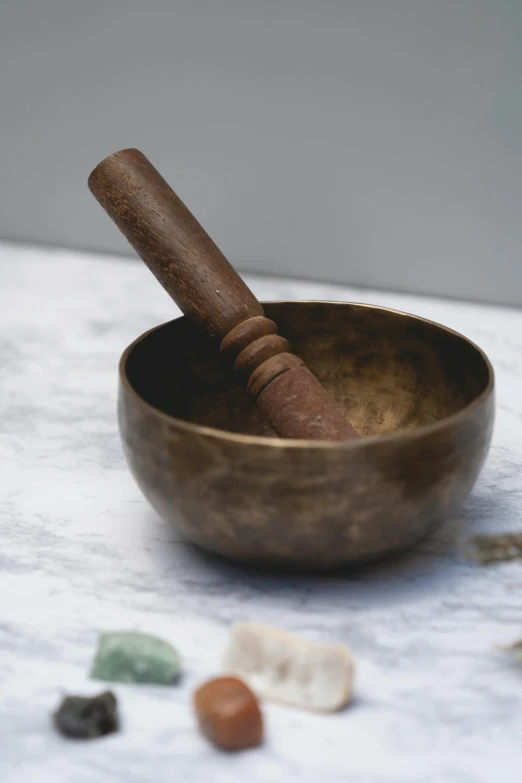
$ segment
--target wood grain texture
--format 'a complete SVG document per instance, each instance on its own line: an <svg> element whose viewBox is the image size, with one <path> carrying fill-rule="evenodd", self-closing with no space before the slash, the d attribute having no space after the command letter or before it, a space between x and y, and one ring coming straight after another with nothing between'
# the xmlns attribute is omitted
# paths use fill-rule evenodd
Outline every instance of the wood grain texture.
<svg viewBox="0 0 522 783"><path fill-rule="evenodd" d="M134 148L117 152L103 160L89 176L90 190L181 310L211 333L223 336L240 322L264 314L260 303L191 213L144 155Z"/></svg>
<svg viewBox="0 0 522 783"><path fill-rule="evenodd" d="M290 342L277 334L277 325L264 317L263 307L191 213L144 155L136 149L127 149L115 153L103 160L91 173L88 184L93 194L182 311L211 334L222 338L221 352L234 363L234 369L248 379L247 390L256 397L263 391L263 411L279 436L304 439L341 440L359 437L332 398L310 371L303 368L284 383L273 384L281 375L304 363L292 355Z"/></svg>
<svg viewBox="0 0 522 783"><path fill-rule="evenodd" d="M347 433L347 437L358 437L353 427L349 432L350 425L340 409L331 403L331 396L304 363L280 374L262 390L257 399L258 404L266 417L277 432L284 428L287 437L299 438L301 432L306 431L309 437L315 439L334 439L339 432ZM296 400L302 397L313 402L313 406L296 405Z"/></svg>

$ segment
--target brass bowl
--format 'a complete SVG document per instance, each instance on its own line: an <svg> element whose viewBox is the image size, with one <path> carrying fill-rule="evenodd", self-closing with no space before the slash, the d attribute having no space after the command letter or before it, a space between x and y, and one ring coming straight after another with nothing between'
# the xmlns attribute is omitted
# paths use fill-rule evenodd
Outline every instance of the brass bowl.
<svg viewBox="0 0 522 783"><path fill-rule="evenodd" d="M120 365L119 421L125 452L133 475L154 509L167 521L176 525L191 541L234 560L270 565L323 569L337 567L405 549L429 532L438 521L451 514L472 489L488 451L494 420L494 381L492 367L483 352L463 336L425 319L376 306L325 302L283 302L266 304L266 312L343 407L364 438L347 443L276 439L239 383L218 359L218 344L183 316L140 336L124 353Z"/></svg>

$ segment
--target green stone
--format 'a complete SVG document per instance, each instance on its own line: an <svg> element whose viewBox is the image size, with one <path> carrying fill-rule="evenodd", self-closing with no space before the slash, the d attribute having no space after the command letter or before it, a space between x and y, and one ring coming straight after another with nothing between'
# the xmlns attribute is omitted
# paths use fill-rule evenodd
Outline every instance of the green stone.
<svg viewBox="0 0 522 783"><path fill-rule="evenodd" d="M180 673L180 659L178 653L166 642L153 636L132 632L102 633L99 638L98 648L91 673L93 679L113 682L171 684L178 680Z"/></svg>

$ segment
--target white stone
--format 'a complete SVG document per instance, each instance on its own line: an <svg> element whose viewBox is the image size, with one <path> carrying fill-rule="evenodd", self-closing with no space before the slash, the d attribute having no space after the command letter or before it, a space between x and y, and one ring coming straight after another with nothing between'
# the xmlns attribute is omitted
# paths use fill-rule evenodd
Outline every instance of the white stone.
<svg viewBox="0 0 522 783"><path fill-rule="evenodd" d="M240 677L251 686L260 698L288 704L299 708L322 712L334 712L343 708L351 699L354 670L353 658L348 648L342 645L315 643L277 629L253 624L242 624L234 627L225 657L225 670Z"/></svg>

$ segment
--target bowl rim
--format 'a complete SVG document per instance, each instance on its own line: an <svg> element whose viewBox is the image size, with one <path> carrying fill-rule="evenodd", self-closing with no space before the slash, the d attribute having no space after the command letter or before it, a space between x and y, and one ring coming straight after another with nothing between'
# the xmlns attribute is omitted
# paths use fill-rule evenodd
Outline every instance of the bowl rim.
<svg viewBox="0 0 522 783"><path fill-rule="evenodd" d="M319 304L341 306L352 306L387 312L412 319L437 328L466 342L481 356L487 368L488 378L485 388L480 394L463 408L435 422L417 426L407 430L380 435L362 436L358 439L342 441L280 438L273 436L250 435L242 433L237 433L187 421L168 414L145 400L136 390L127 376L126 367L127 360L136 346L154 332L181 318L189 318L182 314L178 317L154 326L141 334L123 351L118 366L120 383L143 408L182 430L203 436L240 444L296 449L323 449L327 447L338 450L353 449L372 443L405 442L420 436L435 433L468 418L495 390L495 375L493 367L486 353L474 342L457 331L429 319L410 313L385 306L335 300L273 300L260 302L264 305L307 304Z"/></svg>

